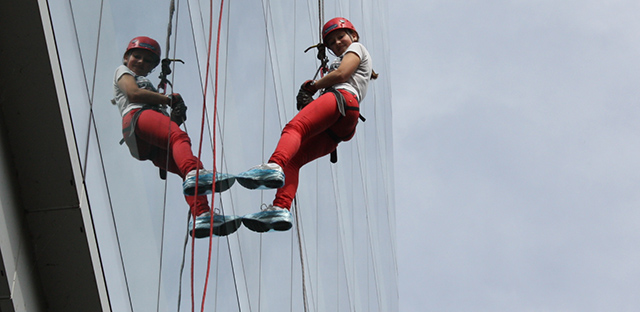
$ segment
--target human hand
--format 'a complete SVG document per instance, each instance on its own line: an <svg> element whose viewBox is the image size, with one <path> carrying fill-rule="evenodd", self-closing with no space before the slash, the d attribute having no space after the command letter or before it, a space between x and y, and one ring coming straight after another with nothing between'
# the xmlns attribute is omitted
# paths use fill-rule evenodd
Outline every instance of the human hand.
<svg viewBox="0 0 640 312"><path fill-rule="evenodd" d="M313 80L308 80L304 82L301 87L303 89L312 95L314 95L317 91L318 90L316 86L315 85L315 81Z"/></svg>
<svg viewBox="0 0 640 312"><path fill-rule="evenodd" d="M172 121L176 122L180 126L185 120L186 122L187 117L186 113L187 109L186 105L180 95L176 93L169 96L172 97L171 107L172 107L171 111L171 115L170 117Z"/></svg>
<svg viewBox="0 0 640 312"><path fill-rule="evenodd" d="M169 97L169 106L173 107L177 104L181 103L184 104L184 101L179 93L173 93L167 97Z"/></svg>

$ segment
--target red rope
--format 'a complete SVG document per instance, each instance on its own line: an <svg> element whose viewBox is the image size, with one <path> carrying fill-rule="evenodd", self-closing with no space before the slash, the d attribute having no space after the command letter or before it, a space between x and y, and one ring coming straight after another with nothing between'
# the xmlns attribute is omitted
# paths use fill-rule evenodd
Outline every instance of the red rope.
<svg viewBox="0 0 640 312"><path fill-rule="evenodd" d="M211 211L213 212L214 208L215 186L216 159L216 131L218 88L218 78L220 41L222 17L224 2L224 0L221 0L220 5L220 10L218 24L216 43L215 69L214 78L214 99L213 122L213 165L214 179L213 194L211 204ZM205 276L205 282L202 299L201 311L204 312L205 301L211 264L212 243L213 231L213 223L214 213L212 213L210 223L211 224L210 229L208 254L206 275ZM213 4L211 1L210 10L210 20L213 18ZM211 42L211 27L210 29L209 38L209 42ZM209 64L209 60L207 60L207 64ZM207 65L207 73L208 69L209 65ZM210 22L210 27L212 23ZM210 47L209 52L210 54Z"/></svg>
<svg viewBox="0 0 640 312"><path fill-rule="evenodd" d="M213 226L215 190L216 156L216 125L217 103L218 79L219 50L222 16L224 0L221 0L220 7L220 14L218 23L215 68L214 95L213 128L213 166L212 170L214 175L213 180L213 194L211 204L211 215L210 224ZM213 0L210 0L209 22L209 30L206 67L203 97L202 114L199 145L197 158L199 163L201 158L206 111L206 104L210 66L211 47L213 28ZM202 298L201 311L204 311L204 307L208 283L208 279L210 272L212 244L213 228L211 225L210 229L208 255L207 264L207 269L205 277L205 283ZM195 233L195 225L192 233L191 264L191 302L192 312L195 308L194 283L194 260L195 238L193 234ZM196 193L197 195L198 176L196 174ZM195 223L195 211L193 214L193 222Z"/></svg>

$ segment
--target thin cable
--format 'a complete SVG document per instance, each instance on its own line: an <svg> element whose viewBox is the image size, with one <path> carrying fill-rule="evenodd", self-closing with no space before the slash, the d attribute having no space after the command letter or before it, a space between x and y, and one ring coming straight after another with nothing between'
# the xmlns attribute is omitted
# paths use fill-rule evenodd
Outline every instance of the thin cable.
<svg viewBox="0 0 640 312"><path fill-rule="evenodd" d="M264 0L262 0L263 8L263 13L265 25L265 33L267 41L267 48L269 57L269 61L271 65L272 78L274 86L275 94L276 105L280 108L280 101L277 90L279 89L277 85L278 80L274 68L279 68L279 65L274 63L273 59L274 59L272 51L271 40L269 34L269 22L268 24L269 19L271 10L270 2L267 3L266 8L265 5ZM278 109L278 116L281 127L284 125L283 120L286 119L286 116L283 117L280 112L280 109ZM276 63L277 63L278 59L276 57ZM267 8L269 9L267 13Z"/></svg>
<svg viewBox="0 0 640 312"><path fill-rule="evenodd" d="M199 163L201 159L202 147L206 110L206 104L210 66L210 62L213 25L213 1L209 0L209 27L207 45L207 53L205 75L205 82L203 86L203 98L202 113L200 133L198 153L197 158ZM194 278L194 258L195 240L192 240L191 261L191 288L192 312L195 311ZM195 222L195 214L192 214L194 222ZM198 175L196 175L196 186L198 179ZM203 297L205 296L206 292L203 292Z"/></svg>
<svg viewBox="0 0 640 312"><path fill-rule="evenodd" d="M373 255L372 260L374 267L375 268L379 268L377 264L376 257L376 250L371 238L373 237L371 226L371 221L369 215L369 210L370 206L368 200L369 194L366 182L364 178L365 169L362 160L360 148L358 144L356 144L357 151L360 170L361 182L363 186L365 205L365 217L367 222L369 246L371 254ZM376 290L378 305L380 308L382 305L380 301L382 295L380 292L380 288L376 286ZM378 285L378 270L374 269L374 276L375 284ZM357 136L356 138L356 143L358 143Z"/></svg>
<svg viewBox="0 0 640 312"><path fill-rule="evenodd" d="M340 212L345 210L341 208L340 202L341 203L339 196L341 188L338 184L338 180L334 173L334 170L331 170L335 197L336 211L336 217L338 224L338 233L337 242L341 248L342 252L342 259L343 267L345 271L344 274L346 280L347 290L347 294L346 292L348 302L352 305L351 310L355 311L354 303L352 297L351 291L352 286L348 277L349 270L347 268L347 262L345 258L346 254L347 254L345 240L346 233L344 233L345 229L343 218L341 216Z"/></svg>
<svg viewBox="0 0 640 312"><path fill-rule="evenodd" d="M222 20L223 16L224 0L221 0L220 5L217 34L215 63L214 86L214 120L213 143L213 171L216 172L216 130L215 132L216 121L215 117L217 112L218 78L219 66L219 51ZM209 246L209 250L207 264L207 268L205 276L205 283L202 298L201 311L204 311L204 307L206 298L206 294L208 283L208 279L210 272L212 241L212 235L210 235ZM209 42L209 49L207 63L207 74L209 70L209 66L210 48L212 32L212 23L210 23ZM200 159L204 124L204 113L201 128L200 145L198 159ZM213 1L210 1L210 22L213 17ZM208 81L208 74L205 83L205 91ZM205 106L203 103L203 111L207 112ZM206 102L206 94L203 102ZM212 222L214 214L211 214ZM214 176L214 185L215 183L215 174ZM209 229L212 231L213 227ZM213 199L212 204L213 206Z"/></svg>
<svg viewBox="0 0 640 312"><path fill-rule="evenodd" d="M179 273L180 279L179 277L178 295L177 310L175 311L180 311L182 290L182 277L185 265L186 252L186 248L189 240L189 235L188 230L185 234L182 257ZM187 215L187 227L191 217L191 211L189 211Z"/></svg>
<svg viewBox="0 0 640 312"><path fill-rule="evenodd" d="M307 295L306 283L305 272L306 272L305 267L305 263L303 254L302 237L301 228L300 230L301 220L299 215L299 211L297 196L294 197L294 202L296 221L296 230L298 238L298 244L300 257L301 269L302 275L301 273L301 278L303 297L303 301L304 311L307 312L309 308L308 304Z"/></svg>
<svg viewBox="0 0 640 312"><path fill-rule="evenodd" d="M200 163L202 152L202 147L206 110L206 104L210 66L211 48L213 28L213 0L209 0L209 28L207 46L207 54L205 74L205 79L203 95L202 115L200 133L198 153L197 159ZM192 244L191 275L191 281L192 311L193 312L195 308L194 283L194 255L195 241L194 239ZM206 280L205 282L205 291L203 291L203 302L201 306L202 311L204 308L204 299L206 295ZM209 269L209 264L208 262L207 267L206 279L208 279ZM196 175L196 184L197 186L198 175ZM195 221L195 215L193 215L194 223ZM210 261L210 252L208 258ZM214 155L214 163L215 161L215 153ZM215 171L215 165L213 169Z"/></svg>
<svg viewBox="0 0 640 312"><path fill-rule="evenodd" d="M194 16L192 13L191 2L187 1L189 15L190 25L192 36L194 43L197 41L196 38L194 20ZM235 276L235 271L233 263L233 258L230 251L230 244L229 247L229 256L233 271L235 290L236 288L236 301L239 309L240 309L240 305L238 289L237 282ZM204 76L201 70L199 53L197 47L193 50L195 50L197 66L199 77ZM203 98L206 89L203 83L202 79L198 79L201 85L201 89L203 93ZM200 20L203 27L203 32L205 32L204 25L204 20L202 14L200 14ZM244 268L244 264L242 260L242 250L240 250L241 267ZM204 115L205 115L207 124L209 124L208 112L205 111ZM211 127L208 127L209 138L212 138ZM222 153L224 154L224 145L221 141ZM203 11L197 8L195 9L198 13ZM207 70L206 77L211 76ZM245 279L245 289L248 285ZM208 54L207 59L208 61L210 58L210 54ZM221 132L221 140L225 140L224 139ZM226 52L228 56L228 45ZM227 241L229 244L229 239L227 236ZM228 37L228 30L227 28L227 39ZM231 198L232 202L233 207L233 198ZM224 207L220 208L224 211ZM192 296L193 294L193 286L192 288ZM248 288L244 290L248 292ZM213 147L213 141L211 141ZM249 301L249 306L251 303ZM212 18L209 20L212 21Z"/></svg>
<svg viewBox="0 0 640 312"><path fill-rule="evenodd" d="M164 243L166 224L166 213L167 199L168 181L165 176L164 183L162 217L160 248L160 255L158 277L157 302L156 311L159 311L160 303L162 280L162 275L164 260ZM172 24L174 12L176 11L175 0L171 0L169 10L169 20L167 29L166 46L165 54L166 58L169 58L171 44L170 40L172 32ZM167 134L166 157L165 168L169 168L169 164L171 151L171 121L167 128ZM175 78L175 74L173 74L171 83L169 83L172 89L171 92L173 92L173 86ZM173 68L172 73L175 73L175 62L173 62ZM176 16L176 34L178 24ZM163 89L163 95L166 91L166 85ZM166 175L167 170L161 168L161 173L163 169ZM177 40L177 33L174 39ZM174 50L174 60L176 54Z"/></svg>
<svg viewBox="0 0 640 312"><path fill-rule="evenodd" d="M124 259L113 208L113 203L107 177L106 169L96 126L95 121L95 117L93 113L93 96L95 87L96 69L97 65L100 39L104 1L101 1L98 25L98 34L96 42L96 49L92 87L92 91L89 92L87 77L83 60L82 52L80 48L80 40L78 34L73 6L70 0L68 2L71 15L75 38L78 43L78 52L80 56L80 61L85 82L85 87L89 98L90 116L88 129L93 126L96 135L96 139L100 161L102 171L113 224L114 226L114 232L118 249L120 261L123 269L123 276L126 287L127 295L130 309L133 311L133 305L130 290ZM85 153L83 171L82 169L83 183L86 179L86 175L88 159L88 151L90 140L90 129L87 137ZM101 254L99 248L97 253ZM108 291L106 296L109 296Z"/></svg>

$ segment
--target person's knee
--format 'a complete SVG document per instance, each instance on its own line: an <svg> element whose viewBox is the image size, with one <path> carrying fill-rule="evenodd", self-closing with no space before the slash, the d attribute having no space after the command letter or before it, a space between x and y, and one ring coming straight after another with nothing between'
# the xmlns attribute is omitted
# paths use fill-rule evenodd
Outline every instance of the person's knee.
<svg viewBox="0 0 640 312"><path fill-rule="evenodd" d="M173 142L184 142L190 144L191 144L190 139L187 133L183 131L179 130L177 131L173 131L171 138Z"/></svg>

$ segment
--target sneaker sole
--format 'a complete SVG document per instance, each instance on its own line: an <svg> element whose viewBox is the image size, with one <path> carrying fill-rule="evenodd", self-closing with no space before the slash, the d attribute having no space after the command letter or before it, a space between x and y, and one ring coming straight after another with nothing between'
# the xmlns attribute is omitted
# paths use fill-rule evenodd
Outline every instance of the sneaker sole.
<svg viewBox="0 0 640 312"><path fill-rule="evenodd" d="M228 179L216 181L215 186L215 191L218 193L223 192L229 189L235 182L235 178L228 178ZM212 194L211 185L205 184L200 184L198 187L198 195L208 195ZM195 196L196 186L190 186L183 189L184 195L191 196Z"/></svg>
<svg viewBox="0 0 640 312"><path fill-rule="evenodd" d="M242 219L242 224L243 222L244 226L251 230L255 232L262 233L267 232L271 229L268 224L265 223L257 220L251 219Z"/></svg>
<svg viewBox="0 0 640 312"><path fill-rule="evenodd" d="M263 180L248 178L240 177L236 177L236 181L244 187L251 190L258 189L276 189L282 187L284 184L284 182L280 180Z"/></svg>
<svg viewBox="0 0 640 312"><path fill-rule="evenodd" d="M287 231L292 228L292 223L287 221L280 221L272 224L272 229L276 231Z"/></svg>
<svg viewBox="0 0 640 312"><path fill-rule="evenodd" d="M242 219L238 218L234 220L230 220L219 225L213 227L212 233L216 236L226 236L236 232L238 228L242 225ZM209 237L210 233L210 228L195 228L195 232L189 231L189 234L194 236L196 238L204 238Z"/></svg>
<svg viewBox="0 0 640 312"><path fill-rule="evenodd" d="M215 187L215 191L219 193L228 190L235 182L235 178L228 178L228 179L217 181L216 180Z"/></svg>
<svg viewBox="0 0 640 312"><path fill-rule="evenodd" d="M253 219L243 219L242 222L244 226L251 230L255 232L262 233L268 232L272 230L277 231L287 231L292 228L292 223L287 221L279 221L275 222L270 225L264 222Z"/></svg>
<svg viewBox="0 0 640 312"><path fill-rule="evenodd" d="M226 236L235 232L242 224L242 220L239 218L237 219L228 221L218 226L214 226L213 231L214 235L219 236Z"/></svg>
<svg viewBox="0 0 640 312"><path fill-rule="evenodd" d="M196 238L204 238L209 237L210 232L209 229L195 229L195 231L189 231L189 235L191 235Z"/></svg>

